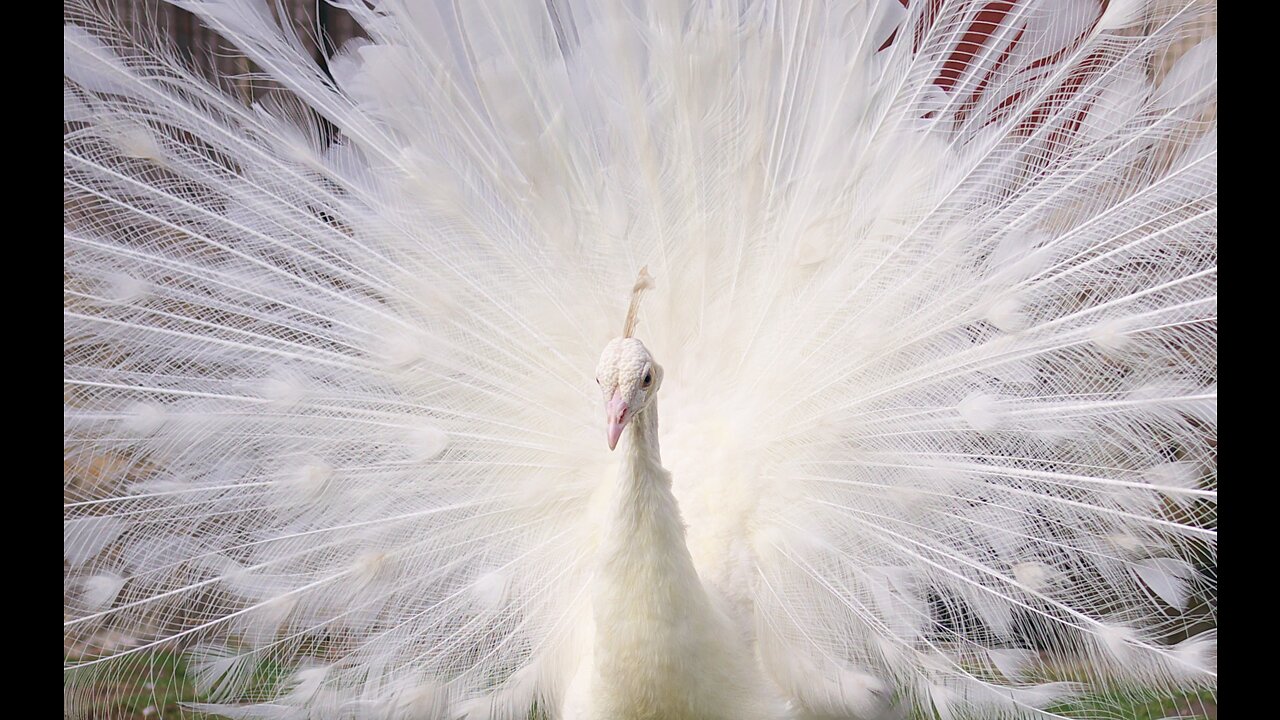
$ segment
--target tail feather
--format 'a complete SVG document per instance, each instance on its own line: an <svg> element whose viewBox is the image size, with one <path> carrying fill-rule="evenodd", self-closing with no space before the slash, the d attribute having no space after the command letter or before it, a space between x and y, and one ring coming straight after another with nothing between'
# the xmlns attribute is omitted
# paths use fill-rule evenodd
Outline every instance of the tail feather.
<svg viewBox="0 0 1280 720"><path fill-rule="evenodd" d="M659 279L636 330L665 366L662 441L700 577L755 643L758 660L799 713L821 718L930 711L940 717L1036 717L1101 684L1155 692L1215 685L1213 611L1216 523L1216 47L1211 3L1097 2L653 3L337 2L366 32L318 65L304 40L261 3L180 0L280 87L250 103L201 78L157 37L130 37L87 4L70 3L64 33L65 569L68 715L90 714L105 685L154 673L166 652L180 658L201 710L234 716L525 717L532 706L555 716L587 637L587 588L611 458L603 453L591 370L641 265ZM1173 63L1166 49L1208 35Z"/></svg>

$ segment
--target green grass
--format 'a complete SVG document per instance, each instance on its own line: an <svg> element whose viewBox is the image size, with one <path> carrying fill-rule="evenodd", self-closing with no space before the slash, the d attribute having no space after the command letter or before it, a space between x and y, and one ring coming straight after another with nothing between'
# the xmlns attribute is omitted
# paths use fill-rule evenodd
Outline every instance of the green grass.
<svg viewBox="0 0 1280 720"><path fill-rule="evenodd" d="M170 650L156 650L150 652L120 657L84 668L69 670L63 678L68 681L74 678L82 695L78 702L82 706L92 706L96 712L89 717L116 720L162 720L166 719L199 720L212 720L215 716L194 711L184 706L195 703L212 701L211 693L202 693L181 654ZM243 686L244 695L260 698L271 697L288 676L285 668L274 661L266 660L259 663Z"/></svg>
<svg viewBox="0 0 1280 720"><path fill-rule="evenodd" d="M111 660L96 665L66 671L63 681L77 680L80 705L94 708L96 714L89 716L124 720L154 720L158 718L178 718L203 720L209 716L182 709L181 703L197 701L198 695L185 663L177 652L155 651L139 656L129 656Z"/></svg>
<svg viewBox="0 0 1280 720"><path fill-rule="evenodd" d="M140 655L128 656L79 670L68 670L67 679L78 673L81 692L92 685L93 691L78 698L81 706L93 706L97 712L89 717L116 720L212 720L216 717L183 708L185 704L209 700L200 694L185 662L177 652L159 650ZM1216 716L1216 694L1209 690L1161 696L1139 690L1119 690L1093 695L1071 703L1052 706L1047 710L1078 720L1160 720L1171 717L1200 720L1214 720ZM279 665L268 661L256 668L245 690L257 697L267 697L284 682L285 672ZM529 720L540 720L546 716L536 707L530 710ZM932 720L926 716L913 720Z"/></svg>
<svg viewBox="0 0 1280 720"><path fill-rule="evenodd" d="M1183 693L1172 696L1154 697L1149 693L1127 693L1117 692L1093 696L1072 703L1050 707L1051 711L1082 720L1158 720L1171 717L1202 720L1216 717L1216 696L1213 691L1204 691Z"/></svg>

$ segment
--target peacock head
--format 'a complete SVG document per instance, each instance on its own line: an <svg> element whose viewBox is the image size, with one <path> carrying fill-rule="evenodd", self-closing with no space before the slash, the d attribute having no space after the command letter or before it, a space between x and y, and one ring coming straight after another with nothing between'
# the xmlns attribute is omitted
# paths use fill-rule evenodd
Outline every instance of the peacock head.
<svg viewBox="0 0 1280 720"><path fill-rule="evenodd" d="M607 439L610 450L615 449L622 432L633 416L644 411L652 402L662 381L663 371L640 340L630 337L621 337L611 340L602 353L596 372L596 378L604 398L607 429Z"/></svg>
<svg viewBox="0 0 1280 720"><path fill-rule="evenodd" d="M663 372L643 343L632 336L637 322L639 302L642 292L654 286L646 268L641 268L634 286L622 336L611 340L602 353L596 372L596 380L601 389L605 404L608 446L611 450L615 449L622 432L633 417L642 412L651 404L662 381Z"/></svg>

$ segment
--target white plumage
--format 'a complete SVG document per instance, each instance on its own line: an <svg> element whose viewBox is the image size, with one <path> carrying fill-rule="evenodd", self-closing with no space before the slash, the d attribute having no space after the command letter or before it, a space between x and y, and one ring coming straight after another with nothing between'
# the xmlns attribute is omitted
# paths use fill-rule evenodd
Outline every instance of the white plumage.
<svg viewBox="0 0 1280 720"><path fill-rule="evenodd" d="M68 7L65 44L65 713L77 717L126 715L110 693L183 668L189 708L244 718L673 718L1018 718L1052 715L1058 703L1104 687L1137 694L1215 687L1216 443L1216 51L1211 3L1129 1L608 2L338 2L367 32L319 67L265 4L248 0L177 1L233 42L280 88L249 105L191 72L159 40L126 36L88 7ZM657 283L620 333L632 280L645 264ZM1170 65L1171 45L1199 41Z"/></svg>

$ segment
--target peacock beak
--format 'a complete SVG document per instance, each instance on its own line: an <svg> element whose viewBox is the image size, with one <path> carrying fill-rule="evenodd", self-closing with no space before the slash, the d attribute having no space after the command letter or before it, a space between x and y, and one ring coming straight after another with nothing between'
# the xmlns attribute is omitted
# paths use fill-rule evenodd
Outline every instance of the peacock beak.
<svg viewBox="0 0 1280 720"><path fill-rule="evenodd" d="M620 390L615 389L612 399L607 403L606 412L606 417L608 424L607 439L610 450L615 449L622 432L630 418L628 414L628 407L621 395Z"/></svg>

